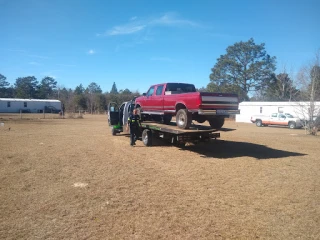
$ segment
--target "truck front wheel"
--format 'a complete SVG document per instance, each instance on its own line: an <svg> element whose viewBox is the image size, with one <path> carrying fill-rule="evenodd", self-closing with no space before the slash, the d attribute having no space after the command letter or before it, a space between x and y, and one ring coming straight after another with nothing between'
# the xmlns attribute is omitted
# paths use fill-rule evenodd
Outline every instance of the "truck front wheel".
<svg viewBox="0 0 320 240"><path fill-rule="evenodd" d="M211 127L215 129L220 129L224 124L224 118L212 118L208 120Z"/></svg>
<svg viewBox="0 0 320 240"><path fill-rule="evenodd" d="M187 109L181 109L177 112L176 117L176 123L179 128L185 129L189 129L192 121L192 117L191 113L188 112Z"/></svg>

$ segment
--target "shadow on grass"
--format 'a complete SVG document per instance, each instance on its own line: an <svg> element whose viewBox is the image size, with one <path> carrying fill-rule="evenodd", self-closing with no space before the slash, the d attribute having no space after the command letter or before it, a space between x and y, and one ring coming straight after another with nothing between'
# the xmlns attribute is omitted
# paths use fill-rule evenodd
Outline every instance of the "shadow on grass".
<svg viewBox="0 0 320 240"><path fill-rule="evenodd" d="M275 149L262 145L252 143L217 140L213 142L205 144L201 144L193 146L188 147L180 148L181 152L186 150L195 152L199 154L204 158L217 158L224 159L228 158L247 157L252 157L258 160L263 160L275 158L282 158L294 156L305 156L306 154Z"/></svg>
<svg viewBox="0 0 320 240"><path fill-rule="evenodd" d="M237 129L227 128L222 128L217 131L227 132L231 131L235 131Z"/></svg>

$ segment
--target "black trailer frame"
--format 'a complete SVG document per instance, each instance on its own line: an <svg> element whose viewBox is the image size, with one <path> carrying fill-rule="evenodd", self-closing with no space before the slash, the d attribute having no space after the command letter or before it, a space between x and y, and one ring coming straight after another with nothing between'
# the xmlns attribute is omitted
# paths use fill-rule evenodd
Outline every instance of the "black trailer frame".
<svg viewBox="0 0 320 240"><path fill-rule="evenodd" d="M180 146L185 146L186 143L191 143L208 142L212 139L220 138L220 133L213 129L209 127L200 125L194 125L189 128L191 129L179 129L176 125L172 124L173 125L168 125L152 122L142 122L140 127L141 139L145 146L152 146L153 139L160 138L167 140L173 144Z"/></svg>

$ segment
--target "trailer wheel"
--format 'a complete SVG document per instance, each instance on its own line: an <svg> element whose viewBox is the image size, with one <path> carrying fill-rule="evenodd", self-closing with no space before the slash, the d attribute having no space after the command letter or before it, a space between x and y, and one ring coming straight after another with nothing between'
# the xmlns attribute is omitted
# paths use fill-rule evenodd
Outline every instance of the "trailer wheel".
<svg viewBox="0 0 320 240"><path fill-rule="evenodd" d="M215 129L220 129L224 124L224 118L212 118L208 120L211 127Z"/></svg>
<svg viewBox="0 0 320 240"><path fill-rule="evenodd" d="M142 132L142 140L145 146L151 146L152 144L152 132L150 130L146 129Z"/></svg>
<svg viewBox="0 0 320 240"><path fill-rule="evenodd" d="M186 129L190 128L191 123L192 121L192 117L191 113L188 112L187 109L181 109L177 112L176 117L176 123L179 128Z"/></svg>
<svg viewBox="0 0 320 240"><path fill-rule="evenodd" d="M115 130L113 126L111 129L111 132L114 137L116 134L116 128Z"/></svg>
<svg viewBox="0 0 320 240"><path fill-rule="evenodd" d="M289 122L289 128L291 129L295 129L296 127L296 126L295 122Z"/></svg>
<svg viewBox="0 0 320 240"><path fill-rule="evenodd" d="M263 125L262 126L262 121L260 120L256 120L256 126L258 127L262 127Z"/></svg>

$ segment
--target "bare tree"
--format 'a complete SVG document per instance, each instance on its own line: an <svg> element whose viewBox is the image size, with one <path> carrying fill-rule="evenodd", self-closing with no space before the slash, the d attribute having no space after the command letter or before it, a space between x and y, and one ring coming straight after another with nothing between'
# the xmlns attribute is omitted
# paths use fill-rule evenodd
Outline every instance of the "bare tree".
<svg viewBox="0 0 320 240"><path fill-rule="evenodd" d="M320 115L320 103L316 101L320 101L320 50L318 50L313 61L309 64L301 68L297 76L297 80L301 88L300 90L301 100L307 101L304 103L299 103L299 106L297 110L301 116L303 116L304 125L305 125L307 133L314 134L318 127L315 121L316 117Z"/></svg>

